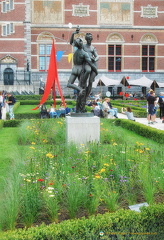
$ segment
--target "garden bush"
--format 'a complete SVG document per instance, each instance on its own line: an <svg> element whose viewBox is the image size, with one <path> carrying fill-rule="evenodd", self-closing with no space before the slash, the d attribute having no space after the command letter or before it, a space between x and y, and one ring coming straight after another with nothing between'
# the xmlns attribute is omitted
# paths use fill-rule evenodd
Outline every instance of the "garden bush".
<svg viewBox="0 0 164 240"><path fill-rule="evenodd" d="M127 210L120 210L114 213L106 213L102 215L91 216L87 219L83 218L75 220L68 220L63 222L59 224L52 224L48 226L43 225L22 230L10 231L1 234L1 240L41 240L66 240L70 239L75 240L86 240L90 239L97 240L110 239L133 240L139 239L140 240L164 240L164 205L159 204L148 207L143 207L140 213L135 211Z"/></svg>
<svg viewBox="0 0 164 240"><path fill-rule="evenodd" d="M145 137L146 138L151 139L155 141L160 143L164 143L164 131L158 129L150 128L149 126L143 125L143 124L132 121L130 121L126 119L115 119L114 121L117 126L120 126L129 130L133 131L138 134Z"/></svg>
<svg viewBox="0 0 164 240"><path fill-rule="evenodd" d="M35 106L39 105L40 101L38 100L20 100L20 105L37 105ZM76 104L74 100L68 100L66 101L67 105L74 105L75 107ZM46 103L47 107L48 106L55 101L51 100L47 100ZM59 100L57 100L56 103L58 105L60 105L61 101L61 99Z"/></svg>
<svg viewBox="0 0 164 240"><path fill-rule="evenodd" d="M25 100L41 100L42 96L43 95L15 95L15 97L18 101ZM51 100L52 99L52 95L49 95L48 100ZM64 95L65 99L69 99L71 97L69 96L65 96ZM56 96L57 99L61 99L61 97L60 96Z"/></svg>
<svg viewBox="0 0 164 240"><path fill-rule="evenodd" d="M3 128L3 120L0 120L0 129Z"/></svg>
<svg viewBox="0 0 164 240"><path fill-rule="evenodd" d="M13 120L3 121L3 127L17 127L21 124L23 120L20 120L17 119Z"/></svg>

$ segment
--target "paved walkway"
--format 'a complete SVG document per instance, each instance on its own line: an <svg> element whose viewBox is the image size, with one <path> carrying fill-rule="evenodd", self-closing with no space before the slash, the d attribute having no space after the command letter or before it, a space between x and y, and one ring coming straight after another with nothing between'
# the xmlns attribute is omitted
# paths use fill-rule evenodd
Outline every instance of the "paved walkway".
<svg viewBox="0 0 164 240"><path fill-rule="evenodd" d="M148 122L147 118L134 118L136 119L136 123L137 122L144 124L148 126L162 130L164 130L164 123L162 123L162 120L158 118L156 118L157 123L153 124L148 124ZM127 116L124 114L118 113L118 118L127 119Z"/></svg>

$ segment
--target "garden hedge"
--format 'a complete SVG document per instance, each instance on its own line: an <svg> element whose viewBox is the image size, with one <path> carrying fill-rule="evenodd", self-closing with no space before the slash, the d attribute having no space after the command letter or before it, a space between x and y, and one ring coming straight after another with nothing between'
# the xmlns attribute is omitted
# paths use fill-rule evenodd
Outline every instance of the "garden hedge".
<svg viewBox="0 0 164 240"><path fill-rule="evenodd" d="M113 121L115 125L120 126L126 129L134 132L146 138L154 140L156 142L160 143L164 143L164 131L154 128L150 128L150 127L140 123L132 121L130 121L126 119L114 119Z"/></svg>
<svg viewBox="0 0 164 240"><path fill-rule="evenodd" d="M97 216L91 216L87 219L83 218L74 220L67 220L57 224L51 224L47 226L43 224L37 227L33 227L28 229L20 229L13 231L1 232L1 240L66 240L87 240L91 239L94 240L103 239L138 240L164 240L164 205L159 204L146 207L142 207L141 212L137 212L129 210L120 210L116 212L112 213L106 213L102 215L98 214Z"/></svg>
<svg viewBox="0 0 164 240"><path fill-rule="evenodd" d="M38 100L34 100L30 99L32 100L22 100L18 101L20 102L20 105L36 105L37 106L38 105L40 101ZM74 100L68 100L66 101L67 105L74 105L75 107L75 103L76 104ZM52 102L53 104L53 100L48 100L47 99L46 104L48 107ZM61 100L56 100L56 104L59 105L61 102Z"/></svg>

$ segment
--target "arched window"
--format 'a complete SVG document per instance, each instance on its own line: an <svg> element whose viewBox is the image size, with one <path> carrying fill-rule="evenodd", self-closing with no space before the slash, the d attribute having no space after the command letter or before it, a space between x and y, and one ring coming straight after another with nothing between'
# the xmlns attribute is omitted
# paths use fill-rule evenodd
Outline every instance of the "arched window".
<svg viewBox="0 0 164 240"><path fill-rule="evenodd" d="M53 34L52 34L48 32L45 32L41 33L38 37L37 41L38 45L38 49L39 63L39 71L46 71L48 69L50 57L51 50L52 44L52 39L54 39L54 38Z"/></svg>
<svg viewBox="0 0 164 240"><path fill-rule="evenodd" d="M142 71L145 72L154 72L155 70L155 63L156 49L156 45L158 42L156 37L152 34L145 34L141 39L140 43L141 43L142 62Z"/></svg>
<svg viewBox="0 0 164 240"><path fill-rule="evenodd" d="M122 68L122 51L123 53L122 47L122 43L124 43L124 41L121 35L116 33L109 35L106 42L107 42L107 48L108 54L107 52L108 58L108 71L115 72L120 72Z"/></svg>

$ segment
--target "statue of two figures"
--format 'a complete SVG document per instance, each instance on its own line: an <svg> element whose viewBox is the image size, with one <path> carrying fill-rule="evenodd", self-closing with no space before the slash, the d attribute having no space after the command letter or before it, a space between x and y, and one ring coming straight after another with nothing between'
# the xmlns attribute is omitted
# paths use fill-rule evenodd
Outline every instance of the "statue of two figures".
<svg viewBox="0 0 164 240"><path fill-rule="evenodd" d="M76 31L76 32L73 33L70 40L70 44L74 45L75 51L73 57L73 65L74 63L70 77L68 81L67 87L77 90L78 94L77 93L76 108L76 113L82 113L86 112L85 108L87 99L91 92L93 82L94 82L95 78L98 73L97 66L97 62L99 58L96 49L92 46L91 41L92 43L93 38L91 33L86 33L85 36L86 43L84 44L82 39L79 36L80 29L78 25ZM76 79L78 79L78 84L75 84Z"/></svg>

